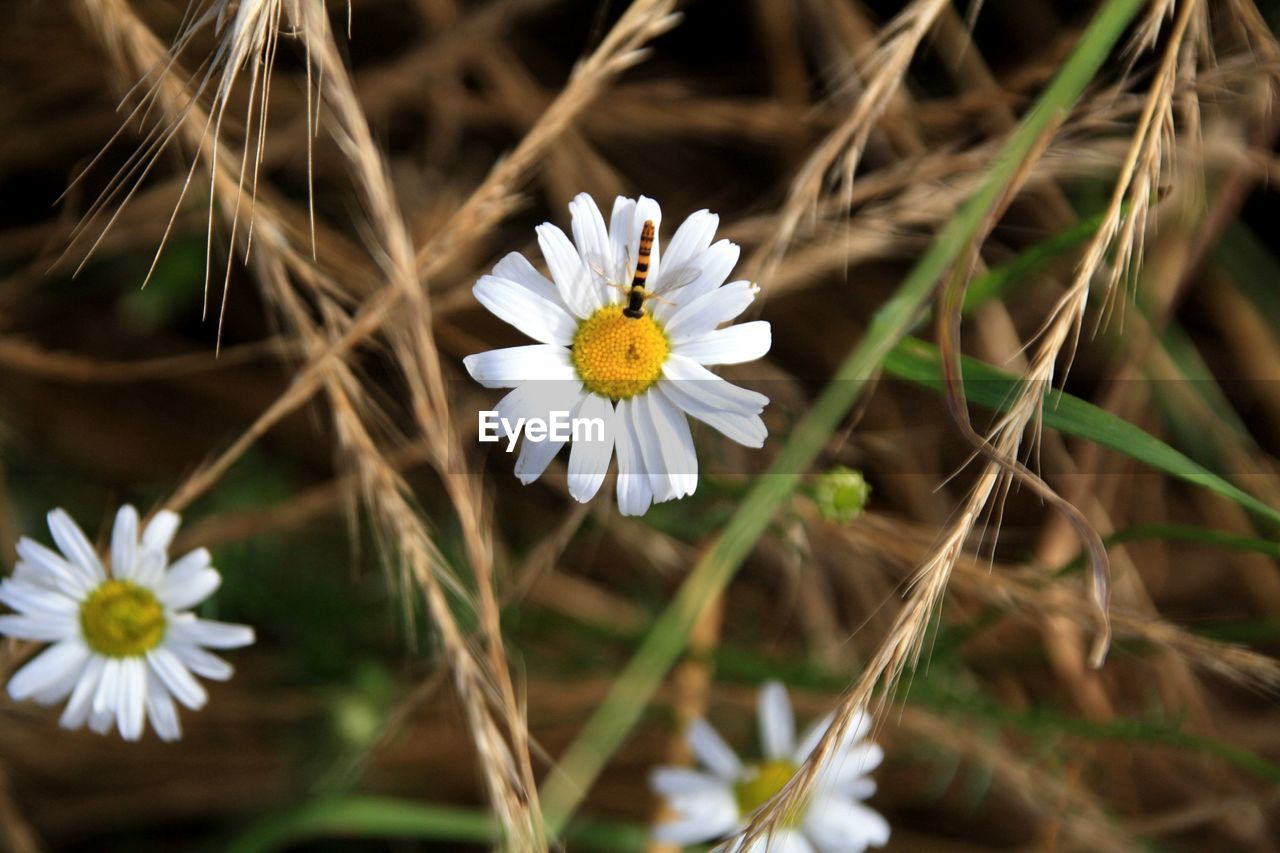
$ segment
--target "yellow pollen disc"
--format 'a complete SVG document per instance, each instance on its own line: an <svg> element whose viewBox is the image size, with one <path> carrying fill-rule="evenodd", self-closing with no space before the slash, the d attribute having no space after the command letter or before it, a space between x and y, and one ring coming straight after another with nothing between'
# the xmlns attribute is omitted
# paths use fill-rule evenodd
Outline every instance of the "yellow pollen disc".
<svg viewBox="0 0 1280 853"><path fill-rule="evenodd" d="M669 352L669 345L665 335L649 314L637 319L624 317L621 306L608 306L600 309L581 323L574 337L572 348L573 363L586 388L593 393L615 400L630 398L644 392L658 379Z"/></svg>
<svg viewBox="0 0 1280 853"><path fill-rule="evenodd" d="M797 770L796 766L785 760L777 759L749 766L747 777L734 785L734 795L741 815L745 816L761 806L785 786ZM795 826L805 811L801 807L795 815L790 815L784 824L788 826Z"/></svg>
<svg viewBox="0 0 1280 853"><path fill-rule="evenodd" d="M80 622L87 645L94 651L104 656L118 658L139 656L160 644L165 632L166 622L163 608L152 591L128 581L110 580L96 588L81 605Z"/></svg>

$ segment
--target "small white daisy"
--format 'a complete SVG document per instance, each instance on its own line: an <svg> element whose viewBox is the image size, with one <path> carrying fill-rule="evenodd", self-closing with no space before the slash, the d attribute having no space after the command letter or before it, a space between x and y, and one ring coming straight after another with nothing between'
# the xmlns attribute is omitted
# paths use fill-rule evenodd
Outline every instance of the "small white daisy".
<svg viewBox="0 0 1280 853"><path fill-rule="evenodd" d="M651 786L666 802L677 818L654 828L655 841L683 845L710 842L744 829L748 816L782 788L814 749L832 721L831 715L817 722L796 743L794 715L785 688L775 681L763 686L759 700L759 726L764 760L745 765L707 722L700 719L693 722L686 734L694 755L706 771L676 767L658 767L651 774ZM888 843L890 828L884 817L861 802L875 793L875 782L867 776L883 760L883 750L875 743L864 740L872 721L862 712L848 730L832 761L822 772L795 820L751 848L753 853L853 853Z"/></svg>
<svg viewBox="0 0 1280 853"><path fill-rule="evenodd" d="M61 555L24 536L17 544L19 560L12 576L0 582L0 600L17 614L0 616L0 634L28 641L53 643L12 676L7 689L15 700L31 699L50 706L70 697L59 722L71 730L87 723L92 730L103 735L115 724L125 740L139 740L147 718L161 739L172 742L182 736L174 699L195 711L204 705L208 695L192 674L223 681L233 674L230 664L205 650L243 647L254 642L254 631L247 626L201 619L187 611L209 597L222 582L206 549L198 549L169 564L168 550L181 520L175 512L159 511L139 534L139 517L133 506L124 505L116 515L107 566L68 513L59 508L48 513L48 526Z"/></svg>
<svg viewBox="0 0 1280 853"><path fill-rule="evenodd" d="M768 432L760 416L769 399L717 377L706 366L748 362L766 355L772 342L769 322L757 321L719 328L745 311L759 289L749 281L724 282L738 260L740 247L726 240L712 242L720 218L704 209L691 215L676 231L665 253L659 253L660 207L651 199L616 198L608 229L592 197L581 193L570 203L573 243L557 226L544 222L536 232L552 278L543 277L520 253L510 253L473 287L476 298L493 313L540 343L474 354L463 361L473 378L488 388L514 388L498 404L499 415L513 423L519 418L549 419L550 412L565 411L574 419L599 419L605 430L573 441L568 464L568 488L574 498L583 503L597 494L615 450L618 461L617 498L624 515L642 515L651 504L691 495L697 486L698 465L687 415L699 419L744 446L761 447ZM525 439L514 470L525 485L539 478L566 441ZM642 309L626 311L637 272L646 273L641 237L647 222L654 225Z"/></svg>

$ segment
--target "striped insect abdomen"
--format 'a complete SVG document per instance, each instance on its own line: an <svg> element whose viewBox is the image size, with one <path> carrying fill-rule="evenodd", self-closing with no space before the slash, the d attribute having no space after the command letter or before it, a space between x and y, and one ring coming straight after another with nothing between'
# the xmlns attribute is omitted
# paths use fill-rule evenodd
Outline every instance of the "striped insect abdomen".
<svg viewBox="0 0 1280 853"><path fill-rule="evenodd" d="M639 242L636 267L629 291L628 302L622 313L627 317L637 319L643 317L643 306L645 294L645 288L655 231L653 220L646 220L643 226Z"/></svg>

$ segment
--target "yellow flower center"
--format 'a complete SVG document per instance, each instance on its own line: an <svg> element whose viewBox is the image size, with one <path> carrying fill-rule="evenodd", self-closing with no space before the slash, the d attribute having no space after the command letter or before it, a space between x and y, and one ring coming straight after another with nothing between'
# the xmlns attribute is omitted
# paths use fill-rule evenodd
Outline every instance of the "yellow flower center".
<svg viewBox="0 0 1280 853"><path fill-rule="evenodd" d="M648 313L637 319L623 317L621 305L602 307L580 325L574 337L572 348L573 363L586 388L593 393L615 400L630 398L643 392L657 381L669 352L669 344L664 333Z"/></svg>
<svg viewBox="0 0 1280 853"><path fill-rule="evenodd" d="M785 786L795 773L798 768L789 761L776 759L749 766L747 770L747 777L734 785L734 795L741 815L746 816L761 806ZM787 827L798 824L805 808L799 808L794 815L789 815L784 823Z"/></svg>
<svg viewBox="0 0 1280 853"><path fill-rule="evenodd" d="M163 608L154 594L150 590L128 581L110 580L96 588L81 605L80 620L86 642L92 650L104 656L118 658L139 656L157 646L163 638L166 626Z"/></svg>

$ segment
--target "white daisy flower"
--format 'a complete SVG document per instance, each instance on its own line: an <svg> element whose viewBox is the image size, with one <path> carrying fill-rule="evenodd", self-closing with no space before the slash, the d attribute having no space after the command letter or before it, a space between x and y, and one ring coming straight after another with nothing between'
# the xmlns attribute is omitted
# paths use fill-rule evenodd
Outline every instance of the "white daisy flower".
<svg viewBox="0 0 1280 853"><path fill-rule="evenodd" d="M815 723L796 743L794 714L784 687L775 681L763 686L759 700L759 724L764 760L744 764L708 723L699 719L690 726L687 736L694 755L706 771L677 767L656 767L651 776L651 788L665 800L677 818L654 828L655 841L684 845L712 841L745 829L748 816L782 788L807 758L831 724L831 715ZM866 775L881 763L884 751L875 743L864 740L872 725L868 715L861 713L848 730L832 761L822 772L808 798L793 821L749 849L755 853L852 853L887 844L891 830L885 818L861 802L875 793L875 782Z"/></svg>
<svg viewBox="0 0 1280 853"><path fill-rule="evenodd" d="M194 711L204 706L208 695L193 675L224 681L232 675L232 666L206 649L230 649L252 644L255 632L247 626L201 619L187 611L209 597L222 582L206 549L198 549L169 564L168 550L181 520L175 512L159 511L139 534L139 517L134 507L125 504L116 515L107 565L81 530L63 509L48 513L48 525L60 554L24 536L17 544L19 560L12 576L0 582L0 600L17 613L0 617L0 634L28 641L53 643L14 674L7 687L14 700L31 699L48 706L70 698L59 722L71 730L87 723L93 731L105 735L114 723L125 740L139 740L147 718L161 739L172 742L182 736L174 699Z"/></svg>
<svg viewBox="0 0 1280 853"><path fill-rule="evenodd" d="M584 503L598 492L615 451L618 461L617 498L624 515L642 515L651 504L690 495L697 486L698 464L687 415L703 421L743 446L761 447L768 432L760 416L769 399L717 377L706 366L748 362L766 355L771 345L770 324L760 320L719 329L744 311L759 290L751 281L724 282L738 260L740 247L726 240L712 242L720 218L704 209L693 214L677 229L664 253L659 250L660 207L650 198L616 198L608 229L592 197L581 193L570 204L573 241L550 222L537 227L538 240L552 278L543 277L520 253L510 253L474 285L475 296L489 311L540 343L474 354L463 361L473 378L488 388L514 388L497 405L498 414L513 424L519 418L548 420L550 412L570 412L573 419L594 419L605 428L573 441L568 464L568 487L573 498ZM525 436L514 469L525 485L537 479L566 442L551 435L540 441ZM652 242L646 258L641 242L646 223L652 223ZM643 296L628 293L638 280L645 284Z"/></svg>

